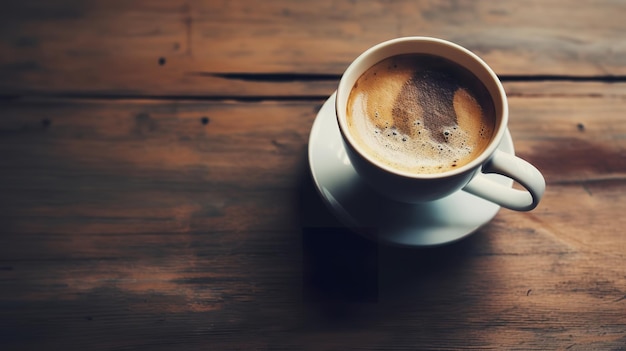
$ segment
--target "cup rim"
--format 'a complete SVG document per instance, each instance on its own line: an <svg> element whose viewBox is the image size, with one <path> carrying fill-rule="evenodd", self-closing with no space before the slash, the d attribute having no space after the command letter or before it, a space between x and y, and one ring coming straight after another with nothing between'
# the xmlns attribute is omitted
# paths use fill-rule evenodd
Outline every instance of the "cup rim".
<svg viewBox="0 0 626 351"><path fill-rule="evenodd" d="M436 179L456 176L477 169L491 157L498 147L507 129L508 121L508 105L505 90L495 72L478 56L469 50L457 44L443 39L424 36L413 36L392 39L382 42L371 47L359 55L347 68L341 78L337 90L337 95L335 105L336 117L343 139L362 157L372 164L386 172L413 179ZM474 74L487 88L496 108L496 128L489 144L479 155L468 163L454 169L438 173L418 173L401 170L382 163L372 157L361 149L347 128L347 95L345 99L346 103L341 109L340 105L344 94L349 94L353 86L346 79L355 75L354 70L358 73L357 79L368 69L373 65L370 65L358 72L362 62L376 52L387 49L388 47L401 45L409 42L420 44L438 45L448 47L477 63L490 80L489 85L472 69L454 59L444 55L440 56L462 66ZM384 56L381 60L394 56L413 52L393 52ZM489 87L494 86L497 93L497 97ZM500 112L496 106L500 106ZM421 53L419 50L414 53Z"/></svg>

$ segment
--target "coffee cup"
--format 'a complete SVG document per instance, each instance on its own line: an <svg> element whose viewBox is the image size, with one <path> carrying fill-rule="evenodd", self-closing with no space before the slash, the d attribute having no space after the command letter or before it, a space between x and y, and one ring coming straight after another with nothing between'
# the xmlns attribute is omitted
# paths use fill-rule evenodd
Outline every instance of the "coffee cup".
<svg viewBox="0 0 626 351"><path fill-rule="evenodd" d="M500 143L506 134L509 115L507 99L503 86L491 68L474 53L456 44L441 39L425 37L405 37L387 41L371 47L355 59L344 72L337 90L335 107L337 120L347 155L358 175L383 196L403 202L416 203L433 201L462 190L512 210L529 211L537 206L545 190L545 181L541 173L532 165L519 157L499 150ZM487 177L487 173L496 173L512 179L522 186L523 190L508 187Z"/></svg>

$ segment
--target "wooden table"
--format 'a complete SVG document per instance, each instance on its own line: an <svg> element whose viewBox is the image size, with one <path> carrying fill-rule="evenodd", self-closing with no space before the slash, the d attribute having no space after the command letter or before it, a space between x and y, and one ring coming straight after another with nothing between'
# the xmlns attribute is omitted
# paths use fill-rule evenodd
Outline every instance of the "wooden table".
<svg viewBox="0 0 626 351"><path fill-rule="evenodd" d="M325 1L189 1L167 0L123 1L23 0L3 3L0 12L0 350L170 349L377 350L387 349L626 350L626 1ZM376 245L341 226L316 195L309 174L306 151L310 129L321 105L334 90L345 67L363 50L383 40L408 35L436 36L456 42L478 53L501 76L510 99L511 127L517 154L538 166L547 178L547 191L539 208L526 214L502 209L492 222L461 242L430 249L410 249Z"/></svg>

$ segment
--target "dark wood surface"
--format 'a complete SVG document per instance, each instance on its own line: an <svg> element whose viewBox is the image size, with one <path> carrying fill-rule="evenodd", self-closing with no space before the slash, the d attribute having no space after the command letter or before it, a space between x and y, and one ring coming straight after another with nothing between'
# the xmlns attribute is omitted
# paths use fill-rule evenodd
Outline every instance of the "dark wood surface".
<svg viewBox="0 0 626 351"><path fill-rule="evenodd" d="M523 350L626 350L626 11L624 1L396 1L189 1L21 1L2 4L0 14L0 350L125 349L425 350L470 349ZM512 132L517 154L539 167L547 179L547 193L538 208L525 214L502 209L492 222L461 242L430 249L406 249L373 244L339 225L315 193L308 171L306 155L309 131L322 102L333 92L343 70L361 51L383 40L406 35L432 35L460 43L483 57L501 77L509 96Z"/></svg>

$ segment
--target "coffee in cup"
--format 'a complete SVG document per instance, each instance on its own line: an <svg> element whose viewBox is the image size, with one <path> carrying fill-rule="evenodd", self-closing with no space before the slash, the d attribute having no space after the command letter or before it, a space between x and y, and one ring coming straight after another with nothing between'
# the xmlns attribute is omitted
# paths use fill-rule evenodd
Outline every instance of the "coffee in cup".
<svg viewBox="0 0 626 351"><path fill-rule="evenodd" d="M391 168L415 174L429 174L446 172L469 163L483 152L493 137L496 121L494 104L487 89L473 73L458 64L441 57L425 54L403 54L387 58L377 63L364 72L353 85L347 104L347 120L348 130L362 149L375 159Z"/></svg>

